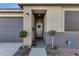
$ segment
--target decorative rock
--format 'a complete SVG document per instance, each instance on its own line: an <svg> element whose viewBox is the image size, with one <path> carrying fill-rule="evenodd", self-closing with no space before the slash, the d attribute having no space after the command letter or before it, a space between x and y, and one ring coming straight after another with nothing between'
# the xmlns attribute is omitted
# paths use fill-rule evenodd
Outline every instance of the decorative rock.
<svg viewBox="0 0 79 59"><path fill-rule="evenodd" d="M28 55L30 50L27 46L24 46L24 48L21 46L17 52L16 52L14 56L21 56Z"/></svg>

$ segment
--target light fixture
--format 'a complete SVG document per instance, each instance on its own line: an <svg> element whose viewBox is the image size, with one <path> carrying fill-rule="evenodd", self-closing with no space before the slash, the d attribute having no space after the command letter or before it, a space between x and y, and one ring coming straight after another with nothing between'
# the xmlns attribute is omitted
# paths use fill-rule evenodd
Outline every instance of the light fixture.
<svg viewBox="0 0 79 59"><path fill-rule="evenodd" d="M27 11L26 16L29 16L29 13Z"/></svg>
<svg viewBox="0 0 79 59"><path fill-rule="evenodd" d="M38 16L41 16L39 13Z"/></svg>

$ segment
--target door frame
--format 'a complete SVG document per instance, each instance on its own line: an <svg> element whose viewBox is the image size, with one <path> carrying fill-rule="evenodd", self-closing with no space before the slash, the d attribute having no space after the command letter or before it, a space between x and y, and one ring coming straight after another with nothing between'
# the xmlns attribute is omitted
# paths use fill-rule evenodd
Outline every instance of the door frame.
<svg viewBox="0 0 79 59"><path fill-rule="evenodd" d="M45 11L44 15L46 15L47 9L31 9L32 13L32 14L34 17L33 13L34 15L33 10L37 10L42 11L44 10ZM44 39L44 29L45 23L44 25L45 21L44 23L44 16L43 19L43 28L42 35L42 39ZM34 27L32 28L34 31L34 33L35 37L34 35L34 40L36 35L35 34L35 30L36 30L35 27L35 18L34 20Z"/></svg>

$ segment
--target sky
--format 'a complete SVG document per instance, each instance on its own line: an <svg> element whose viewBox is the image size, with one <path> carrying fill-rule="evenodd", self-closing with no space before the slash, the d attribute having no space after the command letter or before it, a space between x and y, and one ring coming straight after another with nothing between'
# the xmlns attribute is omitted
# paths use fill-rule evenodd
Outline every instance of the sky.
<svg viewBox="0 0 79 59"><path fill-rule="evenodd" d="M19 6L15 3L0 3L0 8L19 8Z"/></svg>

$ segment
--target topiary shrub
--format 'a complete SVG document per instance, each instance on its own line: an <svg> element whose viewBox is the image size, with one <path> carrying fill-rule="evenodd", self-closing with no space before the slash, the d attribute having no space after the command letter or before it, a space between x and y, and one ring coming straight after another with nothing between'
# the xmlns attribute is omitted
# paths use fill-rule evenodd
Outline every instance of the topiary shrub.
<svg viewBox="0 0 79 59"><path fill-rule="evenodd" d="M49 32L48 30L48 35L51 36L52 39L50 40L49 41L50 46L53 48L54 41L54 37L52 36L55 36L56 32L55 30L50 30Z"/></svg>
<svg viewBox="0 0 79 59"><path fill-rule="evenodd" d="M27 36L27 32L25 31L20 31L19 33L19 37L22 38L28 37Z"/></svg>
<svg viewBox="0 0 79 59"><path fill-rule="evenodd" d="M23 39L24 38L26 38L28 33L26 33L28 32L23 30L19 32L19 37ZM22 46L24 49L24 44Z"/></svg>
<svg viewBox="0 0 79 59"><path fill-rule="evenodd" d="M53 36L55 36L56 32L57 31L51 30L48 32L48 35Z"/></svg>

